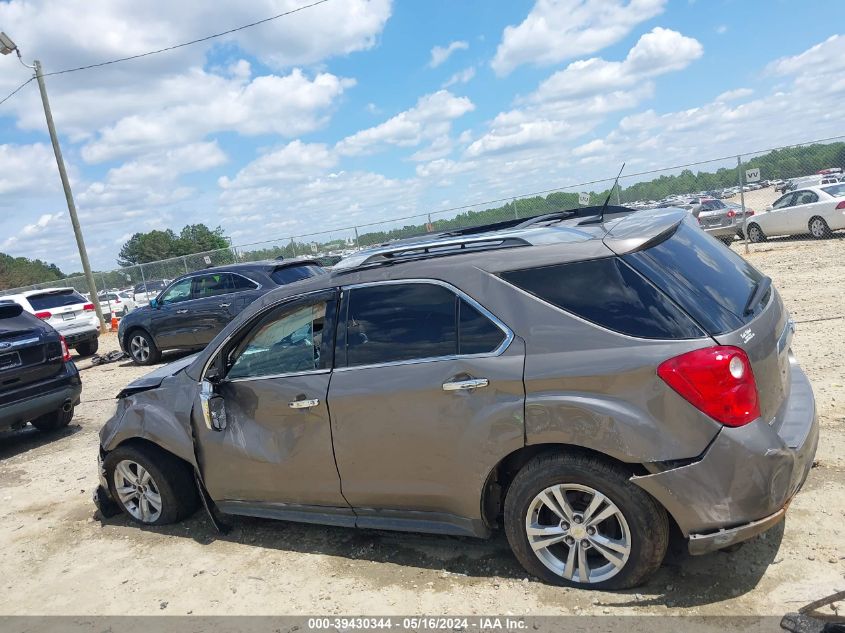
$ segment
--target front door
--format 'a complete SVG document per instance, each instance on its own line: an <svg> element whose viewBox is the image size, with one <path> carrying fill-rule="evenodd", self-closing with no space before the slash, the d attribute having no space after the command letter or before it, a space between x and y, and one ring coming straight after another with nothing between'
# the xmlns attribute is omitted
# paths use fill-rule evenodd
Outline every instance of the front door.
<svg viewBox="0 0 845 633"><path fill-rule="evenodd" d="M220 349L212 366L222 377L214 387L225 412L225 428L219 431L209 427L203 417L201 401L194 404L194 419L201 470L208 492L223 510L262 516L290 517L308 521L308 514L321 513L337 517L339 523L351 524L353 515L340 492L340 481L333 455L327 398L332 364L336 303L334 290L311 295L271 308L244 325L243 334L235 336ZM320 521L332 520L323 516Z"/></svg>
<svg viewBox="0 0 845 633"><path fill-rule="evenodd" d="M155 339L156 343L160 349L169 349L194 346L194 328L189 313L189 308L192 297L192 281L190 277L174 283L159 296L156 307L151 309L151 332Z"/></svg>
<svg viewBox="0 0 845 633"><path fill-rule="evenodd" d="M356 512L358 526L413 529L413 521L425 521L428 530L461 533L473 532L480 525L481 495L487 476L501 457L524 445L523 386L524 343L484 308L445 284L430 281L388 282L344 289L339 320L336 366L329 391L335 453L345 496Z"/></svg>

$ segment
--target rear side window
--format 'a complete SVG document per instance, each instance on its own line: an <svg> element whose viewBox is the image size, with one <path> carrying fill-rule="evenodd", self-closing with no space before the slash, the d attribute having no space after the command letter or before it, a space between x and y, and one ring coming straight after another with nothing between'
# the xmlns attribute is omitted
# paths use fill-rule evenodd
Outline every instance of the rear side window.
<svg viewBox="0 0 845 633"><path fill-rule="evenodd" d="M631 336L650 339L685 339L702 337L704 333L670 300L618 257L605 258L506 272L501 275L507 281L549 303L605 328Z"/></svg>
<svg viewBox="0 0 845 633"><path fill-rule="evenodd" d="M506 333L487 316L446 287L429 283L408 283L404 284L386 284L352 289L346 292L342 313L346 314L345 336L339 335L339 363L343 364L343 354L345 350L347 367L463 355L488 354L497 351L506 340Z"/></svg>
<svg viewBox="0 0 845 633"><path fill-rule="evenodd" d="M255 282L244 277L238 274L232 274L232 280L234 291L252 290L257 288L258 286Z"/></svg>
<svg viewBox="0 0 845 633"><path fill-rule="evenodd" d="M88 300L78 293L72 290L55 293L50 293L31 295L26 297L33 309L37 311L72 305L88 303Z"/></svg>
<svg viewBox="0 0 845 633"><path fill-rule="evenodd" d="M764 309L769 298L765 296L751 315L743 315L746 304L763 275L737 254L723 246L700 230L682 223L672 236L660 243L645 250L624 255L623 259L652 282L687 312L713 336L738 329Z"/></svg>
<svg viewBox="0 0 845 633"><path fill-rule="evenodd" d="M306 265L281 267L274 270L270 275L274 282L280 285L289 284L301 280L317 276L326 273L320 266L309 264Z"/></svg>

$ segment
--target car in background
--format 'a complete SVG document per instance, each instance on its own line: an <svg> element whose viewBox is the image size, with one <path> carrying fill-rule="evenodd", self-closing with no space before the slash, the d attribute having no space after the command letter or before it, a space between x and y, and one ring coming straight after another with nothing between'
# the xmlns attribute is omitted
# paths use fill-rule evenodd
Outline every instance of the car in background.
<svg viewBox="0 0 845 633"><path fill-rule="evenodd" d="M21 305L24 309L50 325L63 336L68 347L75 349L81 357L95 354L98 349L98 338L100 334L100 324L95 311L94 304L72 287L26 291L20 294L3 296L3 300L11 300Z"/></svg>
<svg viewBox="0 0 845 633"><path fill-rule="evenodd" d="M73 416L75 406L79 404L82 386L79 374L63 337L49 324L26 311L21 304L4 299L0 303L0 430L23 428L28 422L41 431L52 431L67 426Z"/></svg>
<svg viewBox="0 0 845 633"><path fill-rule="evenodd" d="M833 231L845 229L845 183L838 183L826 186L808 187L786 193L779 198L763 212L755 215L753 220L748 223L748 235L750 242L762 242L768 237L780 235L802 235L809 234L816 239L831 238Z"/></svg>
<svg viewBox="0 0 845 633"><path fill-rule="evenodd" d="M155 279L142 282L136 285L133 290L133 300L137 307L148 305L150 300L156 297L160 292L166 288L170 281L166 279Z"/></svg>
<svg viewBox="0 0 845 633"><path fill-rule="evenodd" d="M704 231L728 245L732 243L737 233L737 219L735 210L720 200L709 198L701 198L697 203L693 205L691 211L698 220L701 227Z"/></svg>
<svg viewBox="0 0 845 633"><path fill-rule="evenodd" d="M198 350L203 348L236 316L253 301L274 288L326 273L318 261L311 259L256 262L215 267L181 276L167 286L145 306L139 308L125 316L120 322L118 329L119 346L138 364L147 365L159 362L162 351L175 349Z"/></svg>
<svg viewBox="0 0 845 633"><path fill-rule="evenodd" d="M98 294L101 310L106 320L110 320L113 315L120 318L124 317L130 312L135 309L134 294L124 292L110 291L106 293L102 292Z"/></svg>

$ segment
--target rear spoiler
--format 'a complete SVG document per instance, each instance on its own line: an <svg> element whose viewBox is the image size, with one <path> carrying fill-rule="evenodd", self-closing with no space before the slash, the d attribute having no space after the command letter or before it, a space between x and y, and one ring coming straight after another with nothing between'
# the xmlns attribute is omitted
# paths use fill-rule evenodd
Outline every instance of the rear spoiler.
<svg viewBox="0 0 845 633"><path fill-rule="evenodd" d="M693 222L693 217L689 212L678 208L661 208L657 209L640 211L623 218L613 224L603 239L603 243L617 255L643 250L661 242L672 236L682 222Z"/></svg>

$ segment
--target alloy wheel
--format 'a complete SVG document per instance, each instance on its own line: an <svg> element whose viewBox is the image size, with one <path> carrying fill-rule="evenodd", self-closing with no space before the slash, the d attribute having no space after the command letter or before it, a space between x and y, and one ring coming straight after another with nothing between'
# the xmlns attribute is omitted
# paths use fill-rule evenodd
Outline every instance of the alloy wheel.
<svg viewBox="0 0 845 633"><path fill-rule="evenodd" d="M827 230L826 225L823 220L819 218L816 218L811 221L810 225L810 229L811 233L815 238L819 239L825 237Z"/></svg>
<svg viewBox="0 0 845 633"><path fill-rule="evenodd" d="M612 578L624 568L631 554L631 534L627 521L618 506L599 491L584 485L568 483L551 486L537 494L529 505L525 520L525 529L529 544L537 557L551 571L568 580L578 583L598 583Z"/></svg>
<svg viewBox="0 0 845 633"><path fill-rule="evenodd" d="M136 462L129 460L122 460L116 465L114 473L114 485L115 491L127 512L135 519L144 523L153 523L160 517L162 509L162 501L158 487L149 472L142 466Z"/></svg>
<svg viewBox="0 0 845 633"><path fill-rule="evenodd" d="M146 338L140 335L135 335L130 342L130 348L131 354L137 361L144 362L150 357L150 347Z"/></svg>

